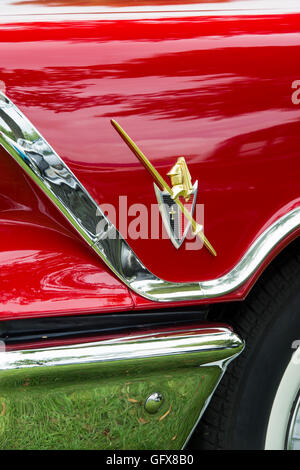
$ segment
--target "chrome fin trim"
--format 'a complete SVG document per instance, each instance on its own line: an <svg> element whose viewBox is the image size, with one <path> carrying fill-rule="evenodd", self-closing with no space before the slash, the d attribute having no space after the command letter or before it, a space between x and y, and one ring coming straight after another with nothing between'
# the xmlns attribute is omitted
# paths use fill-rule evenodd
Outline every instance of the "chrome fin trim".
<svg viewBox="0 0 300 470"><path fill-rule="evenodd" d="M22 113L4 94L0 92L0 143L24 170L39 186L77 231L85 241L117 276L131 289L140 295L153 301L163 301L161 302L207 299L223 296L239 288L252 276L272 250L289 234L300 226L300 207L294 209L277 220L260 235L233 269L223 276L210 281L173 283L162 279L156 276L146 268L122 236L104 214L101 209L67 166L30 122Z"/></svg>
<svg viewBox="0 0 300 470"><path fill-rule="evenodd" d="M39 349L0 352L0 390L1 402L5 404L5 415L2 419L0 434L3 449L10 448L12 442L23 449L57 448L72 449L74 429L80 428L80 448L111 448L111 441L102 436L106 428L112 429L114 449L153 449L179 449L184 447L210 400L229 363L241 353L245 343L227 326L197 324L193 326L183 326L177 329L157 329L151 332L146 331L130 336L114 336L110 339L100 338L97 342ZM154 414L148 414L144 404L152 394L160 394L163 398L163 406Z"/></svg>

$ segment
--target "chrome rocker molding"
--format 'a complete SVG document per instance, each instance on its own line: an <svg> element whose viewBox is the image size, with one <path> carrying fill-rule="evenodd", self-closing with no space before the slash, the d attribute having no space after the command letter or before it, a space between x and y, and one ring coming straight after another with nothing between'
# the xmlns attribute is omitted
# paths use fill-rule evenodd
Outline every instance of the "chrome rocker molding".
<svg viewBox="0 0 300 470"><path fill-rule="evenodd" d="M127 286L138 294L153 301L179 301L216 298L227 294L239 288L252 276L272 250L289 234L300 226L300 206L280 218L265 230L256 240L234 268L222 277L209 281L176 283L163 280L151 273L142 263L116 228L107 218L96 203L68 167L21 112L4 94L0 92L0 143L52 201L88 244L108 266Z"/></svg>
<svg viewBox="0 0 300 470"><path fill-rule="evenodd" d="M185 445L203 413L228 364L243 351L244 343L227 325L197 325L171 329L158 329L151 332L147 331L131 336L117 336L95 342L34 350L6 351L0 352L0 392L2 411L0 432L1 450L20 445L24 449L62 448L159 449L180 449ZM112 436L111 442L103 431L108 429ZM155 397L160 397L160 403L150 403ZM75 440L79 428L80 442Z"/></svg>

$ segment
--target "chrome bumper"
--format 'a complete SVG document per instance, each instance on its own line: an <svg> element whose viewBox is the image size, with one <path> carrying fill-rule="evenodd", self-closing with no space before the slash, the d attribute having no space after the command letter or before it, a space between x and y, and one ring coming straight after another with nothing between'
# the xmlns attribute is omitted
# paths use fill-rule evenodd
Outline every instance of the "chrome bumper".
<svg viewBox="0 0 300 470"><path fill-rule="evenodd" d="M243 351L244 343L228 326L198 325L163 330L147 331L133 335L104 338L96 342L32 350L8 351L0 353L0 449L162 449L166 450L183 448L206 407L229 362Z"/></svg>

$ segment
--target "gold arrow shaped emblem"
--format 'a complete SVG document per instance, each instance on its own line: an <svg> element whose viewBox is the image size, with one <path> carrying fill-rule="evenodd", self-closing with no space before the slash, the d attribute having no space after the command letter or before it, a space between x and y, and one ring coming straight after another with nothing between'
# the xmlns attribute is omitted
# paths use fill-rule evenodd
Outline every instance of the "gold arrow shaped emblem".
<svg viewBox="0 0 300 470"><path fill-rule="evenodd" d="M183 214L191 224L193 233L201 239L206 247L213 256L217 256L216 252L208 240L205 236L203 232L203 227L196 222L193 218L189 212L184 206L179 199L173 192L172 188L169 186L147 158L119 124L115 120L111 120L111 123L121 137L130 149L136 156L153 178L160 187L167 192L168 192Z"/></svg>

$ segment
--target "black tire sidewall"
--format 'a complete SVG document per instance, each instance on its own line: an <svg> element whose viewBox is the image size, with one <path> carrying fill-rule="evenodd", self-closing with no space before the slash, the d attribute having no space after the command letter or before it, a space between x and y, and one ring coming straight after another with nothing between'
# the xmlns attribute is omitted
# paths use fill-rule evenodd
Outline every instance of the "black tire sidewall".
<svg viewBox="0 0 300 470"><path fill-rule="evenodd" d="M295 340L300 340L300 289L290 296L284 306L277 306L271 320L260 329L251 345L251 350L244 364L242 377L232 415L230 430L227 435L227 448L234 449L264 449L266 435L270 414L277 390L294 350L292 346Z"/></svg>

